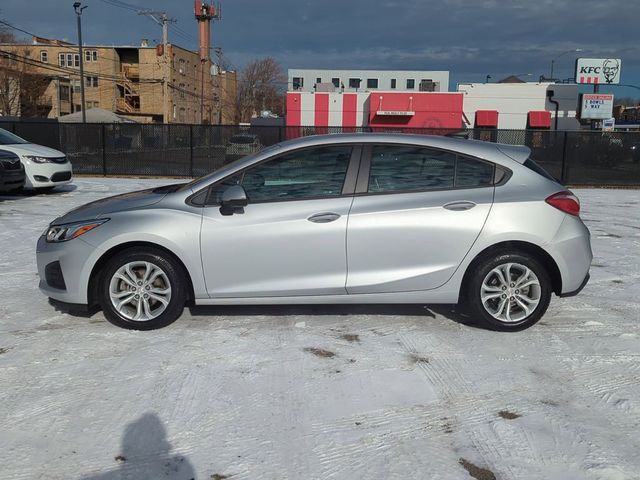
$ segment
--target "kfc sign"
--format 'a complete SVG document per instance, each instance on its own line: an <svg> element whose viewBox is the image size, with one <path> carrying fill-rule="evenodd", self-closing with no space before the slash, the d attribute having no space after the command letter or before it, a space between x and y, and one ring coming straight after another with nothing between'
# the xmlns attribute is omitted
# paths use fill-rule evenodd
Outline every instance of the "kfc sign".
<svg viewBox="0 0 640 480"><path fill-rule="evenodd" d="M618 84L620 81L621 59L601 59L581 58L576 61L576 83L585 84Z"/></svg>

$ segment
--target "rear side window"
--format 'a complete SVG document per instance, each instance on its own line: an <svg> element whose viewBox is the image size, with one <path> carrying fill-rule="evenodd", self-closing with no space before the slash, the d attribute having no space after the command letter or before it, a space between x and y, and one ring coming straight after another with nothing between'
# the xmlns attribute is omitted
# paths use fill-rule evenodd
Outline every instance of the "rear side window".
<svg viewBox="0 0 640 480"><path fill-rule="evenodd" d="M377 193L426 190L453 188L454 184L456 155L450 152L407 146L373 146L372 153L368 192Z"/></svg>
<svg viewBox="0 0 640 480"><path fill-rule="evenodd" d="M552 176L542 167L533 160L534 159L529 158L524 162L524 166L544 177L552 181L556 182L557 180Z"/></svg>
<svg viewBox="0 0 640 480"><path fill-rule="evenodd" d="M458 188L470 188L492 186L494 179L494 165L489 163L459 156L457 161L456 170L456 179L455 186Z"/></svg>
<svg viewBox="0 0 640 480"><path fill-rule="evenodd" d="M384 193L422 191L462 188L476 188L493 186L495 177L495 166L491 163L462 156L452 152L420 147L404 146L386 146L373 146L372 151L368 193Z"/></svg>

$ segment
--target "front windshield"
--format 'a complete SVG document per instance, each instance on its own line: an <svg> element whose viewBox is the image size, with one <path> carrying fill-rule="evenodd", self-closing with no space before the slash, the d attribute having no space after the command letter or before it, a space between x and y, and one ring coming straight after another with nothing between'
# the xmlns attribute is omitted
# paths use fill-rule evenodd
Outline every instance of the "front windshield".
<svg viewBox="0 0 640 480"><path fill-rule="evenodd" d="M4 129L0 128L0 145L24 144L29 143L29 142L14 134Z"/></svg>
<svg viewBox="0 0 640 480"><path fill-rule="evenodd" d="M216 174L221 170L231 170L237 163L242 162L259 155L267 154L273 151L277 150L281 148L282 144L276 144L261 150L260 152L259 152L237 159L229 163L224 165L218 169L204 176L196 178L190 182L181 185L180 191L185 191L189 189L194 185L199 182L204 181Z"/></svg>

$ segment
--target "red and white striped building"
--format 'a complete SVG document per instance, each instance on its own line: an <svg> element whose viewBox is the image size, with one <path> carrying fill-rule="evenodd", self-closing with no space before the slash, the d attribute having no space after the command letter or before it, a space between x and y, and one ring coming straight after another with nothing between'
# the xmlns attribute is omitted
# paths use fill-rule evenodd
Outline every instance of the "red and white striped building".
<svg viewBox="0 0 640 480"><path fill-rule="evenodd" d="M360 127L409 128L432 128L455 129L461 128L463 124L463 95L459 93L399 92L375 91L376 92L353 93L330 92L326 93L294 92L287 92L287 114L286 123L288 127L340 127L344 129Z"/></svg>

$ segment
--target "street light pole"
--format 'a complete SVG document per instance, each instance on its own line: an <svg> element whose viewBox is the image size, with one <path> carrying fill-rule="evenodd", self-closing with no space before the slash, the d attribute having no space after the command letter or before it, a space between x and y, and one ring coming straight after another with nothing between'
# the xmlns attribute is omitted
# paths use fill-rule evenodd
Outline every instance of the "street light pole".
<svg viewBox="0 0 640 480"><path fill-rule="evenodd" d="M85 91L84 62L82 38L81 19L82 11L88 6L81 6L81 2L75 2L73 5L77 18L78 45L79 45L80 74L81 98L81 102L82 122L86 124L86 114Z"/></svg>
<svg viewBox="0 0 640 480"><path fill-rule="evenodd" d="M576 49L568 50L559 54L551 60L551 65L550 78L549 78L553 83L554 79L554 65L556 60L565 55L569 53L575 53L582 52L583 50L579 48Z"/></svg>

